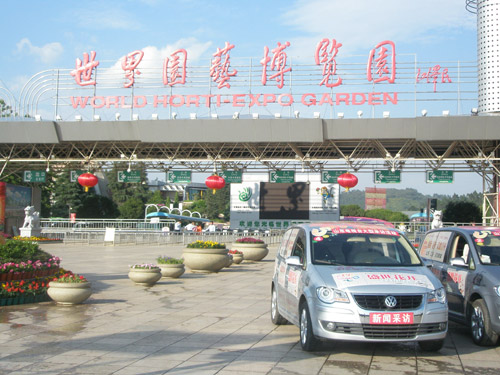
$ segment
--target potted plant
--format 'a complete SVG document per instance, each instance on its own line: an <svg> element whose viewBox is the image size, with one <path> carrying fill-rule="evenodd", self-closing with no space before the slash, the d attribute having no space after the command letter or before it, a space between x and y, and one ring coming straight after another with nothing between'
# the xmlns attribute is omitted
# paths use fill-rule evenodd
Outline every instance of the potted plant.
<svg viewBox="0 0 500 375"><path fill-rule="evenodd" d="M128 277L134 282L139 285L150 286L154 285L157 281L161 279L162 276L160 267L156 265L152 264L135 264L130 266Z"/></svg>
<svg viewBox="0 0 500 375"><path fill-rule="evenodd" d="M158 266L161 270L162 277L174 278L178 278L185 272L184 259L180 258L176 258L165 256L159 256L156 260Z"/></svg>
<svg viewBox="0 0 500 375"><path fill-rule="evenodd" d="M92 293L91 288L91 284L83 275L73 274L70 270L60 275L55 277L49 284L47 292L50 298L59 304L68 305L72 305L81 303L87 299Z"/></svg>
<svg viewBox="0 0 500 375"><path fill-rule="evenodd" d="M232 257L233 259L233 263L238 264L239 264L244 260L244 256L243 252L238 250L233 249L228 252Z"/></svg>
<svg viewBox="0 0 500 375"><path fill-rule="evenodd" d="M266 257L269 252L267 245L264 241L256 238L250 237L243 237L237 239L232 245L232 249L238 250L243 252L245 262L246 261L259 261Z"/></svg>
<svg viewBox="0 0 500 375"><path fill-rule="evenodd" d="M212 241L201 241L199 240L187 245L187 246L183 251L184 264L194 272L210 273L219 271L227 265L228 261L228 251L226 248L225 244Z"/></svg>

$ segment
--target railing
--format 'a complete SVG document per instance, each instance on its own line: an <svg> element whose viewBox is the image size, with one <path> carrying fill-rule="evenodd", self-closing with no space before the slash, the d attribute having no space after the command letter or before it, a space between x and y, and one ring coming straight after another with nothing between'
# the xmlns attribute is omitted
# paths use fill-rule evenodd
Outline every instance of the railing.
<svg viewBox="0 0 500 375"><path fill-rule="evenodd" d="M151 223L137 220L97 219L83 219L72 221L60 219L56 220L41 220L42 233L44 237L63 240L64 243L103 244L107 243L136 245L143 244L154 244L161 245L176 244L185 245L197 240L206 241L214 241L228 244L234 242L237 238L250 236L261 239L268 244L274 244L280 241L284 230L253 231L249 230L226 230L214 232L177 232L164 230L173 222ZM396 228L404 231L408 239L418 247L424 235L431 227L432 222L399 222L393 223ZM474 223L459 223L445 222L443 226L456 226L471 225ZM112 239L106 237L106 228L114 228Z"/></svg>
<svg viewBox="0 0 500 375"><path fill-rule="evenodd" d="M126 245L152 244L160 245L177 244L186 245L197 240L206 241L214 241L227 244L234 242L237 238L250 236L261 239L268 244L274 244L280 242L283 230L254 231L242 230L227 230L212 232L178 232L166 230L171 222L152 223L134 220L89 220L71 221L65 220L42 220L41 224L43 237L62 240L66 244L102 244L111 243L117 245Z"/></svg>

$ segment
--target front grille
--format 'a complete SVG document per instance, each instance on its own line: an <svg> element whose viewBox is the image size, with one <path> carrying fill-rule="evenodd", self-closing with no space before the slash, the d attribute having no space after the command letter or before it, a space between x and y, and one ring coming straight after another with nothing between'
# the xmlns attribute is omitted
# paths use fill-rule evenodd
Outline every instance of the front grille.
<svg viewBox="0 0 500 375"><path fill-rule="evenodd" d="M360 295L358 294L353 296L358 306L364 309L369 310L414 310L420 307L423 299L423 295L419 294L415 295L392 295L396 298L397 302L396 306L393 308L388 308L385 304L385 298L390 294L384 295Z"/></svg>
<svg viewBox="0 0 500 375"><path fill-rule="evenodd" d="M404 325L375 325L365 324L343 323L337 323L334 332L355 335L364 335L365 338L374 339L410 339L414 338L418 335L437 333L444 331L440 327L439 323Z"/></svg>

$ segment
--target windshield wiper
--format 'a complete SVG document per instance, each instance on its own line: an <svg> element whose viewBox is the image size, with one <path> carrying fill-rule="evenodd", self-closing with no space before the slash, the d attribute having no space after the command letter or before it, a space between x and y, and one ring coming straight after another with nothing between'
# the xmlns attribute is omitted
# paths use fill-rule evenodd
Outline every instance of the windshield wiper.
<svg viewBox="0 0 500 375"><path fill-rule="evenodd" d="M332 265L344 265L344 264L336 262L332 260L329 260L317 259L313 261L316 263Z"/></svg>

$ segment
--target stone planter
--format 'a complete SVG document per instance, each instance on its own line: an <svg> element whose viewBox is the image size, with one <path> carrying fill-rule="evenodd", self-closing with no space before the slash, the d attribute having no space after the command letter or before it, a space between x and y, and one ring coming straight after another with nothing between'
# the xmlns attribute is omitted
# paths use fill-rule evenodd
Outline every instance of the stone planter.
<svg viewBox="0 0 500 375"><path fill-rule="evenodd" d="M229 254L232 255L233 259L233 263L236 264L240 264L244 259L244 258L243 254Z"/></svg>
<svg viewBox="0 0 500 375"><path fill-rule="evenodd" d="M185 271L185 267L184 264L158 264L158 268L159 266L161 270L162 277L173 278L177 278L181 276Z"/></svg>
<svg viewBox="0 0 500 375"><path fill-rule="evenodd" d="M135 268L130 268L128 276L133 282L139 285L150 286L154 285L157 281L161 279L162 275L160 268L143 269Z"/></svg>
<svg viewBox="0 0 500 375"><path fill-rule="evenodd" d="M228 264L228 249L211 249L189 248L184 248L183 252L184 264L193 272L207 273L218 272Z"/></svg>
<svg viewBox="0 0 500 375"><path fill-rule="evenodd" d="M68 305L80 304L88 298L92 294L90 282L74 283L68 283L51 281L48 288L47 292L50 298L59 304Z"/></svg>
<svg viewBox="0 0 500 375"><path fill-rule="evenodd" d="M230 267L233 263L233 258L232 254L227 254L227 263L225 267Z"/></svg>
<svg viewBox="0 0 500 375"><path fill-rule="evenodd" d="M243 243L233 242L231 248L232 249L237 250L243 252L244 260L247 261L259 261L266 257L269 252L268 248L266 243Z"/></svg>

